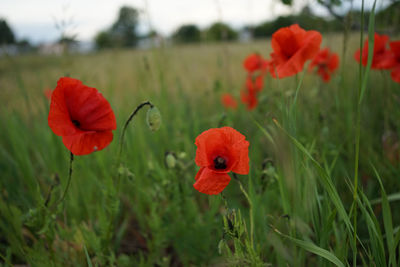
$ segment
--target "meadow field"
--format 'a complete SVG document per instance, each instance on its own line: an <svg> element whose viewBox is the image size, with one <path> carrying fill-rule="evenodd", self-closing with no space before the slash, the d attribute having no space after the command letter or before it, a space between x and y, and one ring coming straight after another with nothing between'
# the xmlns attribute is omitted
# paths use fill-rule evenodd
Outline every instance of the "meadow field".
<svg viewBox="0 0 400 267"><path fill-rule="evenodd" d="M360 153L356 154L358 94L360 86L359 65L353 56L360 44L360 35L353 32L345 43L341 34L323 34L322 47L328 46L340 56L340 66L329 83L324 83L317 74L306 72L284 79L274 79L268 73L256 108L250 111L242 104L235 110L225 108L221 103L222 93L230 93L239 98L247 76L242 63L249 54L257 52L267 58L271 50L270 39L246 43L208 43L183 46L167 46L150 50L112 50L84 55L43 56L33 55L5 57L0 60L0 266L323 266L400 266L400 157L400 86L390 78L390 72L371 70L360 110ZM61 204L56 205L67 185L69 170L70 153L48 126L50 100L45 97L44 90L56 88L58 78L66 76L79 79L86 85L97 88L110 103L118 122L112 143L102 151L74 158L70 188ZM198 168L194 161L196 153L195 138L205 130L229 125L242 133L249 142L250 173L233 178L222 194L210 196L196 191L193 186ZM135 108L147 100L159 109L163 124L158 131L151 131L146 122L147 107L143 107L128 125L120 161L117 157L123 124ZM359 154L358 187L354 186L355 163Z"/></svg>

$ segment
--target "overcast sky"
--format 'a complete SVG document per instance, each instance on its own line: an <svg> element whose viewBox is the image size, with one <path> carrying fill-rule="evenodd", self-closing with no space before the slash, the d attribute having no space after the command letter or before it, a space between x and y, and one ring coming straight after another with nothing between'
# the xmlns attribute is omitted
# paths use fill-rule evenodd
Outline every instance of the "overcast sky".
<svg viewBox="0 0 400 267"><path fill-rule="evenodd" d="M294 0L295 4L292 8L285 6L278 0L0 0L0 17L5 18L19 39L26 38L36 43L43 41L52 41L60 37L60 32L55 28L56 23L65 20L70 21L67 28L70 33L77 34L79 40L90 41L97 32L108 27L115 21L119 8L124 5L128 5L143 11L141 15L141 30L145 32L148 28L148 21L159 32L165 35L172 33L178 26L188 23L193 23L205 27L216 21L221 17L223 22L227 22L234 27L238 28L244 25L257 23L274 18L279 15L286 14L297 11L307 3L311 3L313 9L319 13L324 13L323 9L318 7L315 0Z"/></svg>

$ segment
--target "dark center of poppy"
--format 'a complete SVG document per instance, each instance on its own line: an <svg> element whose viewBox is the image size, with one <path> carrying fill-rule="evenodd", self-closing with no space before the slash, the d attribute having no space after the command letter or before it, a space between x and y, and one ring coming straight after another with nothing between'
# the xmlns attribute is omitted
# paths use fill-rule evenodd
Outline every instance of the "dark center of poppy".
<svg viewBox="0 0 400 267"><path fill-rule="evenodd" d="M72 120L72 123L77 127L81 126L80 125L80 122L77 120Z"/></svg>
<svg viewBox="0 0 400 267"><path fill-rule="evenodd" d="M226 169L227 168L226 161L223 157L219 156L217 156L214 160L214 168L220 170Z"/></svg>

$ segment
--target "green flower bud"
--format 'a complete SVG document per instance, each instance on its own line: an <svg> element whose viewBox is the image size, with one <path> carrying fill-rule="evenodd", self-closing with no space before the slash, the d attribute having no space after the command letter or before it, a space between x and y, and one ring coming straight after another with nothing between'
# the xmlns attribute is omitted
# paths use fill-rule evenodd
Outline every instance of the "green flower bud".
<svg viewBox="0 0 400 267"><path fill-rule="evenodd" d="M173 153L166 153L165 158L165 163L167 167L172 169L173 168L176 166L176 159Z"/></svg>
<svg viewBox="0 0 400 267"><path fill-rule="evenodd" d="M147 111L146 121L151 131L156 131L160 128L161 124L161 115L157 107L153 106Z"/></svg>
<svg viewBox="0 0 400 267"><path fill-rule="evenodd" d="M185 159L187 155L186 152L181 152L178 154L178 158L181 159Z"/></svg>

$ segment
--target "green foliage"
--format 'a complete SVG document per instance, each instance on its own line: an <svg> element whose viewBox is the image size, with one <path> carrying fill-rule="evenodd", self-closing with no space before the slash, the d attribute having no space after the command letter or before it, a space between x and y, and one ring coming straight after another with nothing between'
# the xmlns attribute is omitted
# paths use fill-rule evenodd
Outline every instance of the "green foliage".
<svg viewBox="0 0 400 267"><path fill-rule="evenodd" d="M201 32L197 26L192 24L187 24L189 25L183 25L179 27L173 35L173 38L175 42L182 43L191 43L200 42L201 38Z"/></svg>
<svg viewBox="0 0 400 267"><path fill-rule="evenodd" d="M11 44L12 44L16 41L15 40L14 34L11 29L7 23L4 19L0 19L0 45Z"/></svg>
<svg viewBox="0 0 400 267"><path fill-rule="evenodd" d="M138 40L137 29L138 22L139 16L139 12L134 8L128 6L124 6L120 8L117 20L112 25L109 30L100 31L95 37L95 41L97 49L101 49L113 47L132 47L136 46Z"/></svg>
<svg viewBox="0 0 400 267"><path fill-rule="evenodd" d="M131 47L136 45L137 39L137 32L136 34L139 13L136 9L128 6L124 6L120 8L118 17L115 23L111 26L110 32L112 36L115 41L120 46L127 47Z"/></svg>
<svg viewBox="0 0 400 267"><path fill-rule="evenodd" d="M223 23L218 22L213 24L204 32L205 38L205 40L212 41L225 41L236 40L238 36L237 32L234 30L228 25L224 23Z"/></svg>
<svg viewBox="0 0 400 267"><path fill-rule="evenodd" d="M282 27L287 27L295 23L299 24L303 28L309 30L316 30L322 32L342 31L343 27L342 24L336 20L328 20L324 18L313 15L310 13L304 11L298 15L280 16L276 19L272 21L268 21L254 27L254 38L265 38L270 36L278 29Z"/></svg>
<svg viewBox="0 0 400 267"><path fill-rule="evenodd" d="M107 31L100 31L95 37L95 43L97 48L99 49L110 48L114 46L113 38L112 38L111 34Z"/></svg>

